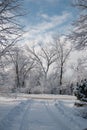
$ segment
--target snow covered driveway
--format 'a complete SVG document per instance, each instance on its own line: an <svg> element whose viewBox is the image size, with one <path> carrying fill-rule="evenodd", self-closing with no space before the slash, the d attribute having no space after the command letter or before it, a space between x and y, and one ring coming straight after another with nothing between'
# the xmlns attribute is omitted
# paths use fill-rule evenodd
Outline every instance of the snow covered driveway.
<svg viewBox="0 0 87 130"><path fill-rule="evenodd" d="M13 104L13 101L9 102L5 105L6 102L2 103L0 103L0 114L2 118L0 118L0 130L82 130L85 128L87 128L87 119L82 119L84 118L75 115L75 111L73 107L73 101L53 100L34 100L36 99L22 100L21 98L20 102L18 99L17 101L15 100ZM5 115L4 113L5 110Z"/></svg>

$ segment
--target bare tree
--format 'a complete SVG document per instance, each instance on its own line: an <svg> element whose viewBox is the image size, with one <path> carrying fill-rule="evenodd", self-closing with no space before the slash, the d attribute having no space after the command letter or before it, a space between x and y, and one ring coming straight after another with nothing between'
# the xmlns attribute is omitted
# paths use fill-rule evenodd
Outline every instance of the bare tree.
<svg viewBox="0 0 87 130"><path fill-rule="evenodd" d="M55 54L52 49L49 48L49 50L47 47L43 47L40 43L39 46L40 49L39 52L37 52L35 47L32 48L32 49L27 46L27 48L28 52L32 55L32 59L35 61L36 61L37 68L38 66L39 68L42 72L43 73L45 86L43 87L46 87L46 82L48 78L48 73L52 64L54 63L56 59Z"/></svg>
<svg viewBox="0 0 87 130"><path fill-rule="evenodd" d="M59 72L59 83L61 87L63 83L62 79L63 81L63 76L65 64L67 60L69 57L70 53L72 49L72 47L71 46L67 46L68 39L66 38L68 37L63 37L61 36L59 37L60 36L54 38L54 40L53 49L56 54L57 60L56 59L57 63L57 68Z"/></svg>
<svg viewBox="0 0 87 130"><path fill-rule="evenodd" d="M74 24L74 29L71 36L72 40L74 40L74 44L75 42L76 44L77 49L82 48L86 46L87 46L87 0L75 0L74 2L74 6L80 9L81 9L81 13L79 17L76 22L74 22L73 26Z"/></svg>
<svg viewBox="0 0 87 130"><path fill-rule="evenodd" d="M0 57L4 55L9 50L13 44L17 42L22 33L22 27L17 20L18 20L18 17L23 16L24 12L23 13L21 9L22 5L22 0L1 0L0 3Z"/></svg>
<svg viewBox="0 0 87 130"><path fill-rule="evenodd" d="M87 9L87 0L73 0L73 4L74 6L79 8L83 10Z"/></svg>
<svg viewBox="0 0 87 130"><path fill-rule="evenodd" d="M17 19L19 18L25 14L25 12L22 7L22 2L24 1L20 0L0 0L0 64L3 60L2 61L3 57L5 57L7 61L7 58L9 54L9 52L14 45L14 44L18 42L23 32L23 26L21 25L19 20Z"/></svg>
<svg viewBox="0 0 87 130"><path fill-rule="evenodd" d="M51 52L53 51L49 49L49 51L47 48L43 47L40 45L39 44L40 50L39 52L41 53L37 53L35 50L35 48L31 49L28 47L27 46L27 50L34 56L32 58L37 62L42 70L42 71L44 74L45 78L47 78L47 76L49 69L51 65L55 60L55 53Z"/></svg>

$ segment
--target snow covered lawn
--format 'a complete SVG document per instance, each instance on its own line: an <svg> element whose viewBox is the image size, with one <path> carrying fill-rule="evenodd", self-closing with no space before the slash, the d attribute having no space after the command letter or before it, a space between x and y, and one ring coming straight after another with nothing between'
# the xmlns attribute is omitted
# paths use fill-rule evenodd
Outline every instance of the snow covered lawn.
<svg viewBox="0 0 87 130"><path fill-rule="evenodd" d="M40 94L38 99L36 98L35 100L35 96L37 95L31 95L31 97L29 97L26 95L22 95L17 98L16 99L12 97L13 98L4 97L0 96L0 130L85 130L83 129L87 128L87 119L80 116L82 116L81 113L83 113L84 109L85 108L76 108L74 105L75 99L76 101L75 97L68 96L57 96L56 94L55 98L51 97L51 95L42 95L40 100ZM87 110L86 107L85 110ZM59 97L59 99L57 98ZM37 96L38 98L38 95ZM28 98L25 98L26 97ZM50 99L52 100L49 100Z"/></svg>

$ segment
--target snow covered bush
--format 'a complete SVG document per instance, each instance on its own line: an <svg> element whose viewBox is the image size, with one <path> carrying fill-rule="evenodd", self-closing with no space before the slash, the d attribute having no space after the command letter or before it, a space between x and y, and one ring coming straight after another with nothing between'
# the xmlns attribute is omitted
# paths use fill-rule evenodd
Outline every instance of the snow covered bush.
<svg viewBox="0 0 87 130"><path fill-rule="evenodd" d="M82 101L86 101L87 103L87 80L85 79L86 80L81 80L80 84L78 84L78 82L76 88L74 92L75 96L77 96L77 99Z"/></svg>

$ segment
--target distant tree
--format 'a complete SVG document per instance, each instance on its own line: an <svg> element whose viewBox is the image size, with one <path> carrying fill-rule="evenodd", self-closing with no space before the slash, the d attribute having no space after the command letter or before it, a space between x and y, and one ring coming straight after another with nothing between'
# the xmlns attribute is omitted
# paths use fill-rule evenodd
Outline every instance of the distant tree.
<svg viewBox="0 0 87 130"><path fill-rule="evenodd" d="M27 88L28 91L26 92L31 93L42 93L41 84L41 80L43 75L40 69L39 71L39 68L33 68L30 72L29 74L27 84L28 82L28 90Z"/></svg>
<svg viewBox="0 0 87 130"><path fill-rule="evenodd" d="M79 83L81 80L81 79L85 79L87 76L87 70L86 72L87 66L87 60L86 55L85 57L81 57L77 59L77 63L73 64L72 62L71 68L73 72L73 76L72 77L76 80L74 81Z"/></svg>
<svg viewBox="0 0 87 130"><path fill-rule="evenodd" d="M8 88L12 88L13 86L13 74L12 76L13 71L12 66L12 62L9 55L4 55L0 60L0 87L4 89L2 90L6 89L11 90Z"/></svg>

